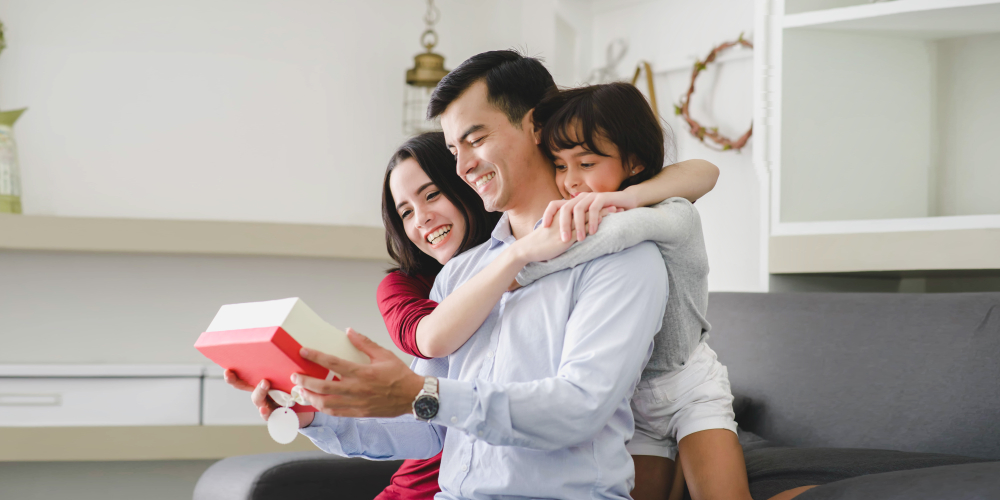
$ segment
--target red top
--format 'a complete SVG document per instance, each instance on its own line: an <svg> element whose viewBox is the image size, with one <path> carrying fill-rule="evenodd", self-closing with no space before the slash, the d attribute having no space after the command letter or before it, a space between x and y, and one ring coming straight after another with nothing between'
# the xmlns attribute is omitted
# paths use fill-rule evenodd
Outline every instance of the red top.
<svg viewBox="0 0 1000 500"><path fill-rule="evenodd" d="M429 314L437 307L438 303L428 299L435 277L420 275L409 276L398 271L387 274L380 284L377 291L378 305L391 338L397 347L408 354L426 359L419 351L416 341L416 333L417 325L421 319Z"/></svg>
<svg viewBox="0 0 1000 500"><path fill-rule="evenodd" d="M416 328L419 321L436 307L437 303L427 298L435 278L421 275L409 276L398 271L388 274L378 286L377 299L379 308L393 342L406 353L426 359L419 351L416 344ZM400 469L393 475L390 485L374 500L431 500L439 490L438 479L441 457L440 453L434 457L424 460L405 460Z"/></svg>

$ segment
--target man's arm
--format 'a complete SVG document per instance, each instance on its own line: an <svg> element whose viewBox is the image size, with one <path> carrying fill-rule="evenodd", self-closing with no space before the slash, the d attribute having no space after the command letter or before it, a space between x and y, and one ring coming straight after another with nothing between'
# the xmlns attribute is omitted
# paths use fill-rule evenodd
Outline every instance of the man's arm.
<svg viewBox="0 0 1000 500"><path fill-rule="evenodd" d="M375 460L408 459L423 459L432 457L442 450L444 438L444 429L439 426L415 420L412 416L406 415L391 419L360 419L341 417L334 417L317 412L311 425L299 430L321 449L328 453L350 457L362 457Z"/></svg>
<svg viewBox="0 0 1000 500"><path fill-rule="evenodd" d="M604 255L615 253L644 241L652 241L663 244L668 248L682 244L690 237L692 225L697 222L695 208L684 198L671 198L649 208L643 207L608 215L604 220L596 233L577 243L559 257L543 262L534 262L527 264L517 276L516 281L522 286L526 286L543 277L555 272L574 267Z"/></svg>

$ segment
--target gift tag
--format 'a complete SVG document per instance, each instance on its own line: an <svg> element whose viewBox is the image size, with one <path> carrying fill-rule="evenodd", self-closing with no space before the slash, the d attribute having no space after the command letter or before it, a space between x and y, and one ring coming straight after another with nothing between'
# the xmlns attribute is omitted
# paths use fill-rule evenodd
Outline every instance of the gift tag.
<svg viewBox="0 0 1000 500"><path fill-rule="evenodd" d="M285 406L274 411L269 417L267 426L269 433L274 440L281 444L289 444L298 436L299 420L296 413Z"/></svg>
<svg viewBox="0 0 1000 500"><path fill-rule="evenodd" d="M272 390L268 391L268 396L282 407L273 411L268 420L268 429L269 433L274 440L281 444L288 444L292 442L298 434L299 424L299 420L296 413L289 408L297 403L304 405L308 404L301 395L300 386L296 386L292 389L291 394L278 390Z"/></svg>

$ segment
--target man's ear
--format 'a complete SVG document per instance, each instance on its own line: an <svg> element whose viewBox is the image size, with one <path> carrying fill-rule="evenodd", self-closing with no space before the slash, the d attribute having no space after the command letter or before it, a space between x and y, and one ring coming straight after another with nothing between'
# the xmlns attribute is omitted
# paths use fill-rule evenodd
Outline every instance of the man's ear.
<svg viewBox="0 0 1000 500"><path fill-rule="evenodd" d="M534 108L531 108L525 115L522 120L522 129L526 129L531 131L534 140L536 145L541 144L541 128L536 125L533 116Z"/></svg>

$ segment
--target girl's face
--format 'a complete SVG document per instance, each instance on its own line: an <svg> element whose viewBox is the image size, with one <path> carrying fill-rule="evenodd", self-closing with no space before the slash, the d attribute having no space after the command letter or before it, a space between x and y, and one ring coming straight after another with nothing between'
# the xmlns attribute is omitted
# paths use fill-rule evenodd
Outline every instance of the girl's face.
<svg viewBox="0 0 1000 500"><path fill-rule="evenodd" d="M617 191L624 180L642 170L642 166L637 166L629 173L624 169L616 146L599 135L595 135L594 141L599 150L610 156L602 156L587 149L585 145L580 145L571 149L554 151L556 176L557 185L563 197L569 199L586 192L608 192Z"/></svg>
<svg viewBox="0 0 1000 500"><path fill-rule="evenodd" d="M389 184L392 197L396 204L396 211L402 220L405 231L410 240L423 252L444 265L458 250L466 231L465 220L458 208L440 191L423 170L414 158L409 158L399 163L390 174Z"/></svg>

